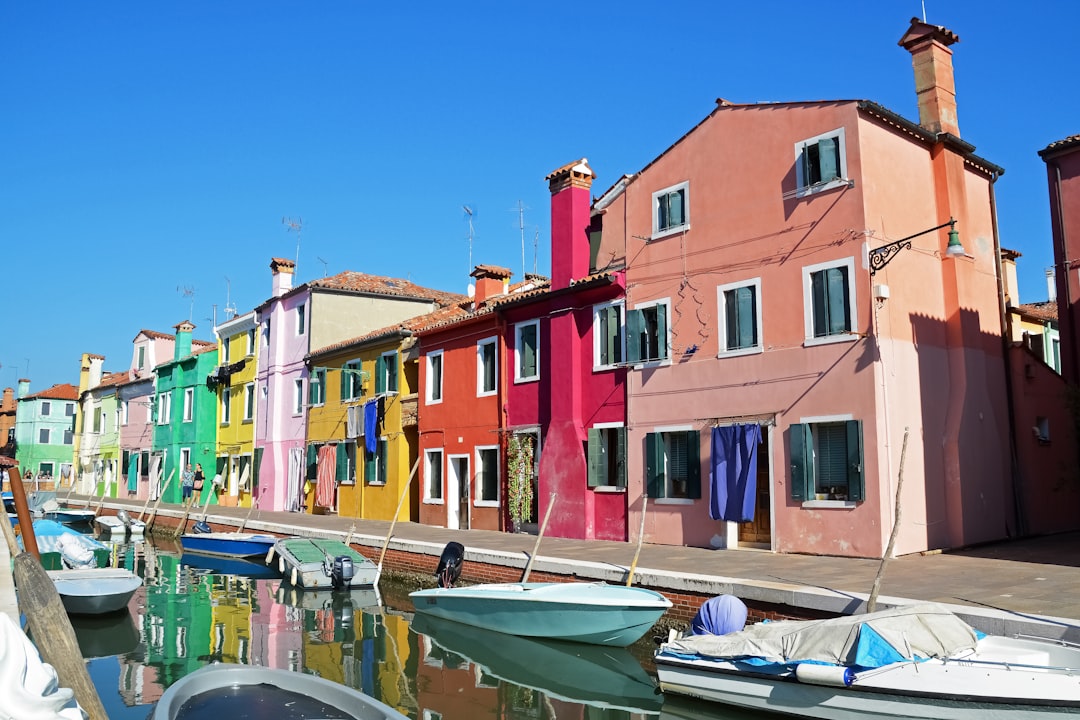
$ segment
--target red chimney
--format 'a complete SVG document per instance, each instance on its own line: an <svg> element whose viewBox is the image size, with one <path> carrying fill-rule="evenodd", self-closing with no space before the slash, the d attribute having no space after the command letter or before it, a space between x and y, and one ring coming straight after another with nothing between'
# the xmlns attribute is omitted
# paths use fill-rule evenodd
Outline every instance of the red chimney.
<svg viewBox="0 0 1080 720"><path fill-rule="evenodd" d="M552 197L551 202L551 263L552 273L551 290L565 289L574 281L587 277L589 273L590 257L589 229L591 221L590 214L590 189L595 176L587 164L587 159L583 158L558 168L546 177Z"/></svg>
<svg viewBox="0 0 1080 720"><path fill-rule="evenodd" d="M473 298L474 305L478 308L483 303L491 298L506 294L509 279L512 275L512 271L503 267L488 265L477 265L470 276L476 279L475 291Z"/></svg>
<svg viewBox="0 0 1080 720"><path fill-rule="evenodd" d="M930 25L912 18L910 27L898 43L912 54L919 113L919 125L935 134L943 132L960 137L957 114L951 45L959 41L959 37L951 31L941 26Z"/></svg>

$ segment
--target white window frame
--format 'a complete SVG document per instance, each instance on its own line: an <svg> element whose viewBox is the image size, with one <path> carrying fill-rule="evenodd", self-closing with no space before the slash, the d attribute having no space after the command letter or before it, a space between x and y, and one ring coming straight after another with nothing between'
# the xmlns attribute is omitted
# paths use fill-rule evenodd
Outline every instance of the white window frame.
<svg viewBox="0 0 1080 720"><path fill-rule="evenodd" d="M692 505L703 500L706 494L706 480L702 476L701 481L702 498L694 498L674 497L673 479L670 472L666 471L669 460L665 455L664 461L665 467L665 497L649 498L657 505ZM691 424L662 426L654 427L649 433L664 434L679 434L691 432L699 432L698 428ZM699 455L699 462L703 459Z"/></svg>
<svg viewBox="0 0 1080 720"><path fill-rule="evenodd" d="M252 328L246 332L246 356L251 356L255 354L256 336L256 329Z"/></svg>
<svg viewBox="0 0 1080 720"><path fill-rule="evenodd" d="M764 349L761 286L761 277L725 284L717 287L718 316L718 331L719 345L718 358L742 356L762 353ZM755 324L757 341L755 345L744 348L727 349L728 344L727 329L727 292L740 289L746 287L752 287L754 291L755 303Z"/></svg>
<svg viewBox="0 0 1080 720"><path fill-rule="evenodd" d="M515 337L514 364L514 383L533 382L540 380L541 345L540 340L540 324L538 319L518 323L514 327ZM535 328L535 372L531 375L522 375L522 330L530 326Z"/></svg>
<svg viewBox="0 0 1080 720"><path fill-rule="evenodd" d="M222 344L222 352L223 356L222 360L222 364L229 364L231 361L231 350L230 345L231 337L224 337Z"/></svg>
<svg viewBox="0 0 1080 720"><path fill-rule="evenodd" d="M298 337L306 334L307 326L307 318L306 314L307 306L306 302L297 306L296 330L296 334Z"/></svg>
<svg viewBox="0 0 1080 720"><path fill-rule="evenodd" d="M166 392L159 395L159 402L158 425L168 425L171 421L171 392Z"/></svg>
<svg viewBox="0 0 1080 720"><path fill-rule="evenodd" d="M615 369L625 364L626 355L625 304L622 300L594 305L593 311L593 323L592 327L593 343L594 371L603 371ZM603 362L602 357L603 349L602 345L603 339L601 331L601 314L611 308L615 308L617 312L619 329L618 336L620 359L615 362Z"/></svg>
<svg viewBox="0 0 1080 720"><path fill-rule="evenodd" d="M797 187L797 197L803 197L822 192L838 187L849 185L846 154L846 135L845 128L841 127L795 143L794 149L795 159L795 172ZM839 176L828 181L809 185L805 181L806 171L804 165L806 148L829 138L837 139L839 154L839 166L837 170Z"/></svg>
<svg viewBox="0 0 1080 720"><path fill-rule="evenodd" d="M851 342L859 339L859 335L855 331L858 320L858 309L856 303L857 294L854 257L849 257L804 267L802 271L804 302L804 329L805 335L804 346L813 346L843 342ZM847 268L848 282L849 329L848 333L841 333L819 337L814 337L812 284L811 277L814 273L837 267L843 267Z"/></svg>
<svg viewBox="0 0 1080 720"><path fill-rule="evenodd" d="M231 398L232 392L230 387L226 387L222 389L221 404L221 425L229 425L231 421Z"/></svg>
<svg viewBox="0 0 1080 720"><path fill-rule="evenodd" d="M443 402L443 397L445 393L444 377L445 359L445 355L443 350L439 350L428 353L426 357L425 392L425 404L430 405L439 404ZM438 357L438 372L436 373L434 369L434 359ZM436 379L437 377L438 396L435 397Z"/></svg>
<svg viewBox="0 0 1080 720"><path fill-rule="evenodd" d="M423 502L426 504L441 505L445 504L445 455L444 448L430 448L425 450L424 476L423 485L424 491ZM440 486L440 497L434 497L431 492L431 475L435 455L438 455L438 463Z"/></svg>
<svg viewBox="0 0 1080 720"><path fill-rule="evenodd" d="M499 383L498 350L497 337L492 336L477 342L476 347L477 371L476 377L477 381L477 397L483 397L492 396L497 393ZM488 345L492 346L493 350L492 355L494 386L491 390L484 389L484 375L483 348Z"/></svg>
<svg viewBox="0 0 1080 720"><path fill-rule="evenodd" d="M255 396L254 382L249 382L244 385L244 395L243 422L249 422L253 421L254 417L255 404L254 400Z"/></svg>
<svg viewBox="0 0 1080 720"><path fill-rule="evenodd" d="M690 223L689 210L690 204L689 181L684 181L652 193L652 234L650 240L657 240L675 234L684 232L690 229ZM683 223L676 225L671 225L660 229L660 198L682 190L683 206Z"/></svg>
<svg viewBox="0 0 1080 720"><path fill-rule="evenodd" d="M188 423L192 422L193 418L194 394L194 388L184 388L183 405L183 422Z"/></svg>
<svg viewBox="0 0 1080 720"><path fill-rule="evenodd" d="M501 453L499 445L479 445L474 447L473 459L475 471L471 491L474 507L499 507L502 480ZM496 499L481 499L481 476L484 470L481 452L493 450L495 452L496 480L495 484L496 492Z"/></svg>
<svg viewBox="0 0 1080 720"><path fill-rule="evenodd" d="M120 400L120 421L121 425L125 426L129 424L130 400Z"/></svg>
<svg viewBox="0 0 1080 720"><path fill-rule="evenodd" d="M634 362L634 367L638 369L648 367L658 367L671 365L672 359L672 346L671 342L672 326L672 321L671 317L672 309L670 298L660 298L635 305L634 310L639 311L662 304L665 308L666 321L665 326L665 336L664 340L666 352L666 356L660 359L638 360ZM630 338L626 337L623 342L628 343ZM624 331L626 328L626 323L624 317Z"/></svg>
<svg viewBox="0 0 1080 720"><path fill-rule="evenodd" d="M304 382L303 378L298 378L294 380L293 407L293 415L302 415L305 403Z"/></svg>
<svg viewBox="0 0 1080 720"><path fill-rule="evenodd" d="M797 420L800 424L814 426L845 423L855 420L854 414L842 414L801 417ZM815 499L805 499L800 506L804 508L855 508L859 502L848 500L817 500L815 492ZM812 431L814 439L814 452L817 452L818 435L813 428ZM815 477L814 481L816 486L817 478Z"/></svg>
<svg viewBox="0 0 1080 720"><path fill-rule="evenodd" d="M381 384L383 388L383 393L389 395L398 393L401 384L400 369L398 366L398 353L396 350L382 353L381 358L382 373Z"/></svg>
<svg viewBox="0 0 1080 720"><path fill-rule="evenodd" d="M626 479L627 486L612 485L607 483L589 487L592 492L603 493L626 493L629 485L629 470L627 466ZM625 422L602 422L593 424L592 429L600 430L604 430L626 428ZM622 458L624 466L628 465L629 455L629 448L627 447L626 452L626 456ZM605 450L610 453L612 449L610 445L605 443ZM588 443L586 443L586 459L588 463ZM629 445L629 439L627 436L625 444ZM589 470L586 474L588 480Z"/></svg>

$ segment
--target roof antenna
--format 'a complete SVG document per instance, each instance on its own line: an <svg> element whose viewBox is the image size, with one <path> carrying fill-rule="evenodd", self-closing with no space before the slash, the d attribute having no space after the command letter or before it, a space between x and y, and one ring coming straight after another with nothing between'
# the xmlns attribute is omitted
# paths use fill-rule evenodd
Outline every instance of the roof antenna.
<svg viewBox="0 0 1080 720"><path fill-rule="evenodd" d="M533 274L535 275L537 272L537 266L538 244L540 231L540 227L536 226L535 230L534 243L534 251Z"/></svg>
<svg viewBox="0 0 1080 720"><path fill-rule="evenodd" d="M324 279L327 275L327 261L326 261L322 258L318 256L317 255L317 260L323 264L324 266Z"/></svg>
<svg viewBox="0 0 1080 720"><path fill-rule="evenodd" d="M283 216L282 222L286 227L287 231L294 231L297 233L296 266L299 267L300 238L302 227L302 218L298 218L295 220Z"/></svg>
<svg viewBox="0 0 1080 720"><path fill-rule="evenodd" d="M227 297L225 306L223 310L227 320L237 315L237 309L231 302L231 282L227 276L224 277L227 285ZM216 311L215 313L215 327L216 325ZM216 309L216 303L215 305L215 311Z"/></svg>
<svg viewBox="0 0 1080 720"><path fill-rule="evenodd" d="M524 224L523 220L525 207L520 199L519 201L517 209L519 217L519 227L521 238L522 270L522 278L526 273L525 246Z"/></svg>
<svg viewBox="0 0 1080 720"><path fill-rule="evenodd" d="M926 17L926 13L925 0L922 0L921 4L922 8L922 17L923 23L927 23Z"/></svg>
<svg viewBox="0 0 1080 720"><path fill-rule="evenodd" d="M193 308L195 288L191 286L177 286L177 292L181 294L181 296L190 300L189 309L189 316L188 321L192 323Z"/></svg>
<svg viewBox="0 0 1080 720"><path fill-rule="evenodd" d="M473 211L469 205L464 205L463 209L467 216L468 220L468 241L469 245L468 266L467 270L471 273L473 269L472 258L472 252L474 235L473 216Z"/></svg>

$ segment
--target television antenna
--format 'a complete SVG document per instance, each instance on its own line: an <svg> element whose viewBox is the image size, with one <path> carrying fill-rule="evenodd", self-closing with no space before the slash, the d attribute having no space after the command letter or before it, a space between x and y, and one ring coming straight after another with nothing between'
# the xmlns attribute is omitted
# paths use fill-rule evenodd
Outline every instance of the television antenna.
<svg viewBox="0 0 1080 720"><path fill-rule="evenodd" d="M469 246L468 263L468 270L470 273L473 269L472 258L472 254L474 235L474 227L473 223L474 211L469 205L463 205L463 209L467 217L468 227L468 242Z"/></svg>
<svg viewBox="0 0 1080 720"><path fill-rule="evenodd" d="M190 302L189 307L189 316L188 321L192 323L193 308L195 288L191 286L181 285L183 286L177 286L177 292L183 297L189 299Z"/></svg>
<svg viewBox="0 0 1080 720"><path fill-rule="evenodd" d="M231 302L231 282L227 275L225 279L227 287L227 297L225 306L223 310L227 319L237 316L237 309Z"/></svg>
<svg viewBox="0 0 1080 720"><path fill-rule="evenodd" d="M534 255L533 270L533 274L537 274L537 264L538 246L540 231L540 227L536 225L535 229L534 242Z"/></svg>
<svg viewBox="0 0 1080 720"><path fill-rule="evenodd" d="M520 199L517 204L517 210L519 218L519 228L521 239L522 272L522 277L523 279L526 272L525 249L524 211L526 209L522 201Z"/></svg>
<svg viewBox="0 0 1080 720"><path fill-rule="evenodd" d="M297 240L296 257L295 262L297 267L299 267L299 258L302 223L302 218L297 217L294 221L292 218L282 217L282 222L286 227L287 232L291 232L295 231L297 235Z"/></svg>
<svg viewBox="0 0 1080 720"><path fill-rule="evenodd" d="M317 255L317 260L323 264L324 266L324 279L327 275L327 261L326 261L322 258L318 256Z"/></svg>

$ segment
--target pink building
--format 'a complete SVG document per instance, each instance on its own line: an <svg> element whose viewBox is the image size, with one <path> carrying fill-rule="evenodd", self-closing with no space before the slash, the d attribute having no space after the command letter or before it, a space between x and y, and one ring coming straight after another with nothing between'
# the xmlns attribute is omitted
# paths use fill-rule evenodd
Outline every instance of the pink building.
<svg viewBox="0 0 1080 720"><path fill-rule="evenodd" d="M898 502L904 514L894 551L900 554L998 539L1014 532L1019 522L1011 478L1008 416L993 184L1002 171L959 136L950 46L959 40L950 30L914 21L899 42L912 55L919 109L918 124L867 100L740 104L719 100L716 109L640 172L624 177L594 203L594 220L603 228L597 256L626 264L626 300L629 529L636 537L642 496L648 496L643 535L648 542L720 547L761 547L779 551L879 558L888 544Z"/></svg>
<svg viewBox="0 0 1080 720"><path fill-rule="evenodd" d="M1062 339L1062 376L1073 385L1080 385L1080 274L1073 271L1077 266L1080 255L1080 135L1075 135L1052 143L1039 152L1047 167L1054 255L1057 272L1057 293L1059 326Z"/></svg>

